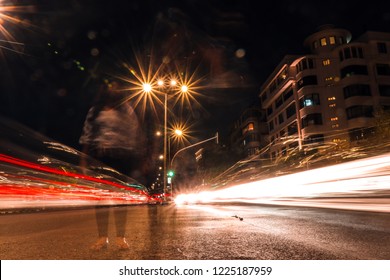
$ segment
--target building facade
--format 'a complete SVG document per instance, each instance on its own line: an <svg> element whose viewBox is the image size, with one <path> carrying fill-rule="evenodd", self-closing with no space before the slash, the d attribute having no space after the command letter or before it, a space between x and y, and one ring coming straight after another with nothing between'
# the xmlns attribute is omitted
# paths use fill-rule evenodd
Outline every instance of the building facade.
<svg viewBox="0 0 390 280"><path fill-rule="evenodd" d="M257 107L252 107L247 109L240 115L239 119L234 122L231 130L230 137L230 145L232 149L235 149L235 152L242 158L248 157L260 153L262 148L266 146L267 142L267 133L268 133L265 120L265 115L264 111Z"/></svg>
<svg viewBox="0 0 390 280"><path fill-rule="evenodd" d="M261 109L265 111L268 131L268 140L270 144L269 157L274 158L285 154L291 149L304 149L311 145L350 143L363 139L373 132L374 113L380 109L390 109L390 33L368 31L356 40L352 40L351 33L347 30L326 26L310 36L304 41L304 45L310 49L310 54L296 56L286 55L262 86L260 90Z"/></svg>

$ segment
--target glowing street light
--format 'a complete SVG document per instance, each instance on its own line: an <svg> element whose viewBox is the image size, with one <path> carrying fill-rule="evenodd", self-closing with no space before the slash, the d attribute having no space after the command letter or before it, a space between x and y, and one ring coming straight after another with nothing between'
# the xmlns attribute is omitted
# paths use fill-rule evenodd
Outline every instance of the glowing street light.
<svg viewBox="0 0 390 280"><path fill-rule="evenodd" d="M30 12L30 13L34 11L34 6L18 5L14 5L3 3L5 1L0 0L0 55L2 55L2 50L12 51L18 53L23 53L24 43L18 42L12 33L15 27L22 27L20 26L29 27L35 27L28 21L22 20L15 15L21 12ZM12 26L8 29L8 24Z"/></svg>
<svg viewBox="0 0 390 280"><path fill-rule="evenodd" d="M160 160L163 160L163 171L164 177L163 181L164 183L163 188L165 194L167 191L167 170L169 147L168 148L169 143L168 130L168 92L173 90L175 94L190 94L189 92L190 90L188 85L184 84L179 85L178 81L173 78L167 82L163 79L159 79L155 80L151 79L146 82L139 82L140 88L138 94L138 101L139 103L142 96L148 97L152 96L155 88L159 88L157 91L164 94L164 129L162 133L164 137L163 143L164 141L163 155L159 156ZM176 129L174 131L175 135L180 136L184 135L182 130ZM162 132L157 132L156 135L160 136ZM132 73L134 76L135 74L133 71ZM165 85L170 85L166 87Z"/></svg>
<svg viewBox="0 0 390 280"><path fill-rule="evenodd" d="M150 83L144 83L142 86L144 92L146 93L150 93L152 91L152 87Z"/></svg>
<svg viewBox="0 0 390 280"><path fill-rule="evenodd" d="M180 138L184 137L184 131L180 128L175 128L177 129L172 129L172 133L168 138L168 162L170 162L171 150L171 137L173 141L177 141L177 143Z"/></svg>
<svg viewBox="0 0 390 280"><path fill-rule="evenodd" d="M164 92L164 159L163 168L164 180L163 185L164 193L166 193L167 189L167 183L168 179L167 174L167 164L168 146L167 119L168 104L167 106L168 93L166 89ZM177 86L177 82L175 79L171 79L170 82L171 89ZM186 91L181 91L184 93L188 91L188 87L183 85L180 89L184 89ZM160 87L164 87L164 82L163 84L161 79L157 83ZM180 134L179 130L176 132Z"/></svg>
<svg viewBox="0 0 390 280"><path fill-rule="evenodd" d="M166 192L167 187L168 133L168 92L171 92L174 100L173 107L177 104L184 106L184 104L189 104L192 111L192 104L200 106L195 96L199 94L195 91L199 88L198 84L201 80L195 78L195 72L189 75L183 72L176 76L164 76L163 78L159 78L163 70L159 67L155 73L150 67L151 64L145 68L141 58L137 58L137 62L139 70L138 72L132 67L123 62L123 66L128 69L131 75L122 78L124 81L133 85L133 86L128 89L135 92L129 97L129 100L133 99L135 102L134 107L137 107L141 103L144 114L148 107L151 107L157 115L157 112L154 101L164 106L164 129L162 133L164 136L164 149L163 156L164 162L163 167L164 173L164 192ZM160 100L158 94L164 94L164 101ZM146 105L150 102L150 106Z"/></svg>
<svg viewBox="0 0 390 280"><path fill-rule="evenodd" d="M182 136L183 135L183 131L179 129L175 129L174 132L177 136Z"/></svg>
<svg viewBox="0 0 390 280"><path fill-rule="evenodd" d="M160 79L157 81L157 85L160 87L164 85L164 80Z"/></svg>

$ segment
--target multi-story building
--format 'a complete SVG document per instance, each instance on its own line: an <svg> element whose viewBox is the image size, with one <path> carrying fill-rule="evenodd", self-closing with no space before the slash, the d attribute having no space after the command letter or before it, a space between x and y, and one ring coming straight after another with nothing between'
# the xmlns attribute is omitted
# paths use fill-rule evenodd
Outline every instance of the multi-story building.
<svg viewBox="0 0 390 280"><path fill-rule="evenodd" d="M259 153L262 147L266 146L267 128L265 124L265 116L264 112L257 107L252 107L247 109L240 115L239 119L234 122L231 130L230 137L230 145L232 149L236 152L239 157L244 158L249 156L254 155Z"/></svg>
<svg viewBox="0 0 390 280"><path fill-rule="evenodd" d="M304 45L310 49L310 54L305 55L285 56L262 86L260 92L261 108L266 111L271 159L284 154L291 148L304 148L308 144L339 143L352 143L365 137L371 133L374 120L374 112L380 108L390 109L390 33L368 31L356 40L352 40L351 34L348 30L326 26L304 40Z"/></svg>

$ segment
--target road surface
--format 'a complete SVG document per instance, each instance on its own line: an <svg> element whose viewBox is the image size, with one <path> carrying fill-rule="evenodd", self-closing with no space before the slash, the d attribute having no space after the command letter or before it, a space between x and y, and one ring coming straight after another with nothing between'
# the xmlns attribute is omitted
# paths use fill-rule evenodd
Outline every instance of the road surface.
<svg viewBox="0 0 390 280"><path fill-rule="evenodd" d="M251 205L147 205L127 206L127 215L126 236L130 246L130 250L118 250L112 241L106 249L96 251L89 249L97 238L95 208L83 209L74 209L0 215L0 259L27 260L122 260L233 260L237 259L244 260L326 260L351 260L362 259L369 260L390 260L390 214L315 208ZM115 226L111 208L110 212L109 238L115 237Z"/></svg>

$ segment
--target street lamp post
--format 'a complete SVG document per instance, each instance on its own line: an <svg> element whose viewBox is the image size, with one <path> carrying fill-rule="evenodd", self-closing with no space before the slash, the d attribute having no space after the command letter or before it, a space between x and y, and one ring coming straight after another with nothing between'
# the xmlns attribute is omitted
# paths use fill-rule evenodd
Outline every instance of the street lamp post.
<svg viewBox="0 0 390 280"><path fill-rule="evenodd" d="M167 191L167 169L168 161L167 163L168 147L168 131L167 133L168 125L168 91L166 88L164 91L164 117L163 148L163 189L164 195ZM142 91L146 93L150 93L153 89L151 83L147 82L143 83L142 84ZM179 91L182 93L187 93L189 90L188 86L184 84L183 83L180 87ZM178 82L174 79L170 79L170 89L172 89L176 87ZM158 87L162 88L165 84L164 80L160 79L157 82Z"/></svg>
<svg viewBox="0 0 390 280"><path fill-rule="evenodd" d="M164 198L165 200L165 195L167 191L167 95L168 95L166 91L164 94L165 95L164 102L164 153L163 172L163 181L164 179L163 186Z"/></svg>
<svg viewBox="0 0 390 280"><path fill-rule="evenodd" d="M167 185L168 177L167 173L168 171L167 167L168 163L167 161L168 155L168 131L167 133L168 125L167 121L168 117L168 94L167 90L164 90L164 143L164 150L163 154L164 158L163 167L163 173L164 171L163 178L164 182L163 183L163 190L165 195L167 192ZM171 89L177 86L177 82L175 79L171 79L170 82L170 87ZM180 89L181 93L186 93L188 90L188 86L186 85L182 85ZM164 85L164 81L159 79L157 83L159 87L165 86Z"/></svg>

